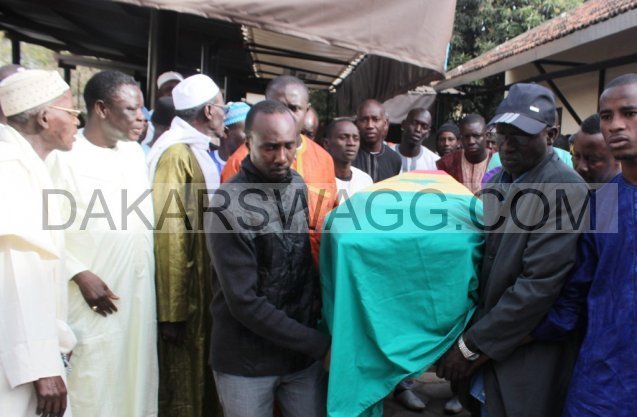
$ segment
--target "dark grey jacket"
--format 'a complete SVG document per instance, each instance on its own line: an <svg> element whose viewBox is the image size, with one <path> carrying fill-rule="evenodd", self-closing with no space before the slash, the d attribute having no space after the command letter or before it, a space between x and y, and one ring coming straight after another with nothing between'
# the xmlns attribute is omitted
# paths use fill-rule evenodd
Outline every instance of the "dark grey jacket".
<svg viewBox="0 0 637 417"><path fill-rule="evenodd" d="M502 193L504 200L501 204L494 203L494 199L485 199L485 218L489 212L492 219L484 224L495 224L494 216L504 215L504 222L498 230L508 232L487 234L481 277L478 310L467 333L481 351L493 359L485 367L485 390L489 417L560 417L577 350L576 342L548 343L533 342L522 346L523 339L532 332L557 298L568 274L575 262L578 233L552 232L554 224L544 231L532 233L514 233L514 219L509 215L512 201L520 189L518 184L501 184L502 173L498 173L487 186ZM567 166L553 153L549 153L544 160L524 176L523 183L567 183L573 186L557 186L566 190L571 205L577 213L587 195L587 187L579 175ZM545 211L540 198L531 199L518 210L518 220L535 216L535 221L519 222L533 226ZM551 219L555 218L556 207L555 196L548 192L546 197L549 204L547 213ZM562 218L568 218L563 212Z"/></svg>
<svg viewBox="0 0 637 417"><path fill-rule="evenodd" d="M211 307L213 320L210 361L213 370L229 374L253 377L289 374L303 369L325 356L330 344L329 337L315 329L320 312L320 290L317 271L313 263L309 241L307 209L304 203L307 191L301 177L295 172L283 183L267 184L247 157L242 163L240 172L216 191L211 206L217 209L206 214L207 243L214 271L212 284L213 296Z"/></svg>
<svg viewBox="0 0 637 417"><path fill-rule="evenodd" d="M383 143L381 151L377 154L373 154L366 151L361 148L352 164L355 167L367 173L372 179L374 183L379 182L399 174L402 168L402 161L400 155L391 149L387 144Z"/></svg>

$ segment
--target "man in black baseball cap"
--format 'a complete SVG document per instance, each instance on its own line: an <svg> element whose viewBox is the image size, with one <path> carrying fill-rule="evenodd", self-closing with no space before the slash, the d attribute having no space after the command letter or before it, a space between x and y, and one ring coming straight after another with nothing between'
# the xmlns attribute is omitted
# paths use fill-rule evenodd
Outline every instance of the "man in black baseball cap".
<svg viewBox="0 0 637 417"><path fill-rule="evenodd" d="M486 184L490 192L484 194L485 225L494 225L493 216L502 218L496 230L486 236L478 305L475 315L463 334L442 358L437 367L437 375L453 380L462 380L471 377L472 393L480 404L468 402L468 406L486 408L490 417L517 416L560 416L577 350L576 339L568 339L561 343L549 343L532 340L529 336L539 321L547 314L558 295L575 261L578 234L575 229L570 233L560 232L559 228L547 228L537 232L511 232L519 221L542 216L541 205L527 203L516 215L513 208L522 194L532 194L538 202L544 185L559 184L568 197L569 204L579 210L587 194L585 183L577 173L565 165L554 152L548 152L547 141L555 136L555 102L551 91L537 84L515 84L499 106L491 123L495 123L503 169ZM546 216L560 216L553 209ZM489 198L486 194L498 195L499 199ZM505 207L511 207L511 213L506 213Z"/></svg>
<svg viewBox="0 0 637 417"><path fill-rule="evenodd" d="M498 107L495 116L489 124L496 124L496 140L498 144L501 161L505 171L515 179L535 166L544 159L547 153L547 139L552 141L557 135L555 124L556 107L552 92L541 85L520 83L512 86L507 96Z"/></svg>

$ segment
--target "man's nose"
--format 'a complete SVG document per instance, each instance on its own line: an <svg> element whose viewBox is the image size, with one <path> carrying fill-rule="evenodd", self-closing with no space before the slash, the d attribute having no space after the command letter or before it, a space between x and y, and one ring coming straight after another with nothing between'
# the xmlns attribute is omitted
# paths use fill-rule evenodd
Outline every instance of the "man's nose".
<svg viewBox="0 0 637 417"><path fill-rule="evenodd" d="M625 129L625 122L623 118L624 117L617 116L613 116L615 117L612 117L609 123L609 130L612 131L616 131Z"/></svg>
<svg viewBox="0 0 637 417"><path fill-rule="evenodd" d="M275 155L275 163L282 165L287 163L286 150L284 147L281 147L276 150Z"/></svg>

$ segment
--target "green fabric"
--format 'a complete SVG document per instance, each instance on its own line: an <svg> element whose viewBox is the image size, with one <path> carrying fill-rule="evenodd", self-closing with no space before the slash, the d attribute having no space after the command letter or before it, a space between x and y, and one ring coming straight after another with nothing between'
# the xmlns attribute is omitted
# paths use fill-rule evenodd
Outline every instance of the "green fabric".
<svg viewBox="0 0 637 417"><path fill-rule="evenodd" d="M474 310L484 235L473 226L469 215L472 198L475 205L475 217L482 220L482 205L469 191L447 175L439 172L435 174L406 173L380 183L381 187L395 190L393 195L370 191L360 192L332 211L328 217L321 244L320 266L323 291L323 312L326 325L332 336L332 346L328 396L328 415L333 417L382 416L382 401L404 377L419 377L459 338ZM445 210L448 214L446 225L435 231L424 231L416 224L434 225L440 223L442 216L437 210ZM417 197L415 189L424 187L440 190L445 194L446 201L441 201L440 193ZM397 222L399 212L403 213L403 223L393 231L379 231L376 223L387 226Z"/></svg>

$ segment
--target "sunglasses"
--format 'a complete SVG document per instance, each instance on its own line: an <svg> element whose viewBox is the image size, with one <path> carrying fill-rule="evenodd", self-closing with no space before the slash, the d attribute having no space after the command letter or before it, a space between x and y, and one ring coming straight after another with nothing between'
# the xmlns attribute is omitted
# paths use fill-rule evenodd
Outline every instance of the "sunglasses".
<svg viewBox="0 0 637 417"><path fill-rule="evenodd" d="M221 105L214 103L211 104L216 107L221 109L224 113L224 114L228 113L230 106L226 104L227 105Z"/></svg>
<svg viewBox="0 0 637 417"><path fill-rule="evenodd" d="M74 109L57 106L51 105L48 107L64 111L77 118L81 114L81 110Z"/></svg>

